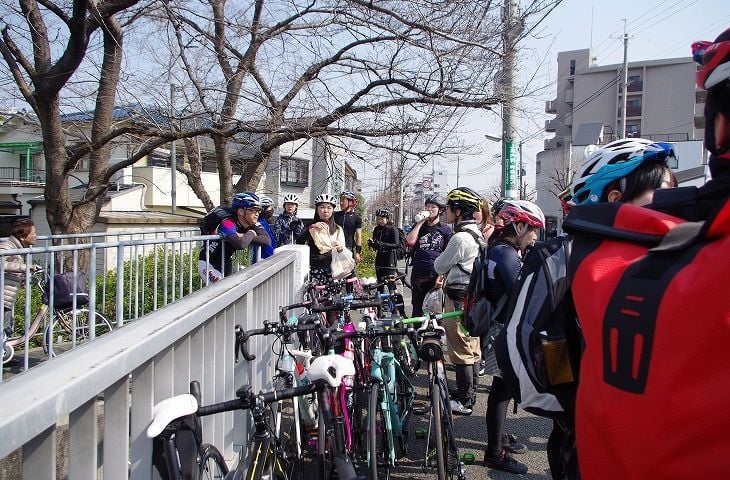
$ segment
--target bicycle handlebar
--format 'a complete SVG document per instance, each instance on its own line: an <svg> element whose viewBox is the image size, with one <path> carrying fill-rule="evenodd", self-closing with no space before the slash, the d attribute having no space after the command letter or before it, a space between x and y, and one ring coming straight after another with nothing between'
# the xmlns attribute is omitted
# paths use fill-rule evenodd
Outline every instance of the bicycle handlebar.
<svg viewBox="0 0 730 480"><path fill-rule="evenodd" d="M321 390L327 382L319 380L309 384L285 389L276 391L263 392L259 393L258 398L265 403L272 403L281 400L290 399L296 397L310 394ZM217 403L205 406L199 406L196 416L206 416L229 411L250 409L255 402L256 396L252 394L242 396L238 398Z"/></svg>
<svg viewBox="0 0 730 480"><path fill-rule="evenodd" d="M273 323L266 321L263 328L260 328L246 331L239 323L234 328L236 336L235 347L235 362L238 362L238 357L239 351L245 360L252 361L256 359L256 356L248 351L248 341L251 336L262 335L277 334L284 335L289 333L300 332L311 330L315 330L319 328L319 324L315 323L291 325Z"/></svg>
<svg viewBox="0 0 730 480"><path fill-rule="evenodd" d="M442 313L440 314L433 314L422 316L405 318L401 319L401 323L408 325L409 324L422 323L427 320L432 319L438 320L454 318L459 318L462 314L462 310L457 310L455 311Z"/></svg>

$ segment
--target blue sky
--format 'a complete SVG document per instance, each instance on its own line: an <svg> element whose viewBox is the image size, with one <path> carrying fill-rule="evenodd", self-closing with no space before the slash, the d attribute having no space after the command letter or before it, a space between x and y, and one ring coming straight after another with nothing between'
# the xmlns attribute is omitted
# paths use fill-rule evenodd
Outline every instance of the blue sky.
<svg viewBox="0 0 730 480"><path fill-rule="evenodd" d="M730 25L730 3L726 0L616 0L606 1L564 0L539 27L533 37L525 40L519 62L521 66L520 76L523 83L534 75L531 84L536 93L521 102L522 111L517 133L524 138L536 135L524 146L523 157L527 167L529 182L534 185L534 161L536 153L542 150L543 138L550 138L552 134L540 133L545 119L553 117L544 114L544 101L554 98L558 52L592 47L600 65L621 63L623 56L622 42L619 38L623 33L623 18L627 18L627 31L630 36L628 55L629 61L690 56L690 43L697 40L712 40ZM482 190L499 183L500 165L484 170L483 165L502 150L500 144L484 140L483 133L500 136L501 120L497 114L489 112L474 112L468 116L469 120L461 135L467 140L478 145L476 155L461 158L459 183ZM450 159L448 169L451 173L449 180L450 187L456 186L456 175L453 166L455 159Z"/></svg>

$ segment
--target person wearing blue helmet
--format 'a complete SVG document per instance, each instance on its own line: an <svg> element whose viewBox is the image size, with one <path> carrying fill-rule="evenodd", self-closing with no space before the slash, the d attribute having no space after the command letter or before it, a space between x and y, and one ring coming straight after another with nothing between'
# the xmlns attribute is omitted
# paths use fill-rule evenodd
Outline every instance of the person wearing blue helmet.
<svg viewBox="0 0 730 480"><path fill-rule="evenodd" d="M264 259L270 257L275 251L277 245L275 235L269 223L269 221L274 212L274 200L267 196L261 195L259 197L262 211L259 216L259 222L269 236L271 244L267 246L260 246L256 243L252 244L251 259L251 263L254 264L260 259Z"/></svg>
<svg viewBox="0 0 730 480"><path fill-rule="evenodd" d="M677 180L667 162L677 157L675 146L670 143L659 143L639 138L628 138L612 142L594 151L584 160L573 179L572 185L561 194L561 199L564 203L564 210L569 211L572 206L612 202L621 202L644 206L650 204L657 189L672 188L677 186ZM565 418L555 421L546 447L552 478L579 478L577 459L575 447L574 406L565 406ZM524 262L531 262L530 256L539 254L537 250L532 252L528 249ZM575 397L575 390L569 393L572 403ZM567 268L570 258L566 256L565 263ZM580 332L576 332L575 338L580 338ZM564 237L569 243L572 237ZM578 351L581 346L574 346ZM566 253L573 249L567 248ZM570 308L575 309L571 302Z"/></svg>
<svg viewBox="0 0 730 480"><path fill-rule="evenodd" d="M263 246L271 246L271 239L258 220L261 209L261 202L256 194L248 192L236 194L231 204L231 210L235 211L234 217L223 220L212 233L220 236L220 240L212 240L207 242L206 248L202 248L199 255L199 271L201 278L205 278L210 282L215 282L232 273L232 257L235 251L246 248L253 243Z"/></svg>

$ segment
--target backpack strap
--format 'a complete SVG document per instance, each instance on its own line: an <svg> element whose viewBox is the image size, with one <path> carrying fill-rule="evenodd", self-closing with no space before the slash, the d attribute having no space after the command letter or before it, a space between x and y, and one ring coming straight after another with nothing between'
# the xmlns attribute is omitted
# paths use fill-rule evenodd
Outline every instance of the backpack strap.
<svg viewBox="0 0 730 480"><path fill-rule="evenodd" d="M644 392L647 384L659 308L668 285L679 271L692 262L697 254L707 243L703 237L705 222L688 222L674 227L664 237L658 246L648 251L644 258L628 266L617 285L608 303L603 322L603 370L605 382L621 390L640 394ZM640 349L635 348L640 337Z"/></svg>

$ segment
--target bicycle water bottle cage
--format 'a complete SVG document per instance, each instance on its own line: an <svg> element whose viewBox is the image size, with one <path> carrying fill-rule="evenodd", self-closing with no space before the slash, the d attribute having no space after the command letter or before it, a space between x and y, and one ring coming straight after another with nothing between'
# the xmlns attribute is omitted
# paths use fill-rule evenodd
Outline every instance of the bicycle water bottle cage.
<svg viewBox="0 0 730 480"><path fill-rule="evenodd" d="M148 438L152 438L156 437L173 421L179 418L195 413L198 409L198 403L195 397L190 394L182 394L162 401L153 407L152 420L147 429L146 434Z"/></svg>
<svg viewBox="0 0 730 480"><path fill-rule="evenodd" d="M352 360L339 355L325 355L317 357L313 360L309 368L308 376L311 381L315 381L322 380L327 382L332 388L336 388L341 384L343 377L354 375L356 373L354 364Z"/></svg>

